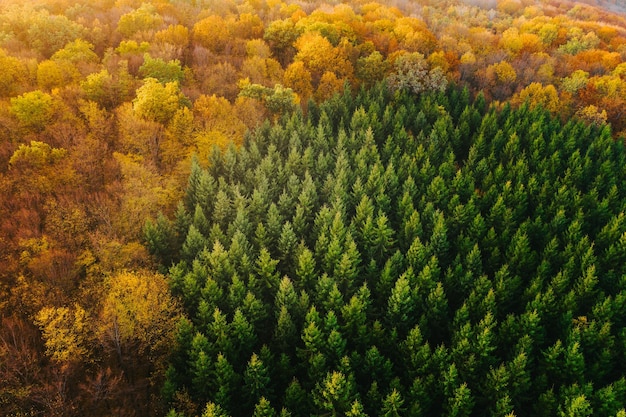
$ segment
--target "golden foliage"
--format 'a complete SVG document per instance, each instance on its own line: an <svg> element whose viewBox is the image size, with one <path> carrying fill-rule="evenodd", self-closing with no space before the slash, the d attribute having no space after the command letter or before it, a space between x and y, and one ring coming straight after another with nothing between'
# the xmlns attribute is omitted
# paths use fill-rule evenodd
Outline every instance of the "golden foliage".
<svg viewBox="0 0 626 417"><path fill-rule="evenodd" d="M589 105L578 110L575 115L579 118L583 120L588 123L593 124L599 125L606 124L607 120L607 112L604 110L600 110L597 106L593 105Z"/></svg>
<svg viewBox="0 0 626 417"><path fill-rule="evenodd" d="M169 82L164 85L154 78L146 78L142 87L137 90L137 95L133 103L133 110L141 117L147 120L154 121L165 124L171 119L183 103L184 97L177 82Z"/></svg>
<svg viewBox="0 0 626 417"><path fill-rule="evenodd" d="M559 97L556 88L551 84L544 86L539 83L532 83L521 91L520 91L519 95L514 98L514 102L521 104L527 102L531 108L540 105L545 109L553 113L559 112L560 104Z"/></svg>
<svg viewBox="0 0 626 417"><path fill-rule="evenodd" d="M311 83L312 79L311 73L306 69L304 63L301 61L296 61L289 65L285 71L284 76L284 85L289 88L292 88L300 97L302 102L306 102L312 94L313 88Z"/></svg>
<svg viewBox="0 0 626 417"><path fill-rule="evenodd" d="M193 28L193 37L194 41L205 47L215 53L219 53L223 51L229 39L230 35L227 29L226 23L222 17L217 15L212 15L196 23Z"/></svg>
<svg viewBox="0 0 626 417"><path fill-rule="evenodd" d="M118 353L133 351L157 359L163 358L168 352L174 342L176 325L180 317L179 307L169 292L167 281L162 275L146 271L134 272L120 272L109 278L108 285L98 326L96 330L101 340L107 344L112 344Z"/></svg>
<svg viewBox="0 0 626 417"><path fill-rule="evenodd" d="M89 334L92 324L87 312L78 304L75 304L71 307L46 307L39 311L35 318L35 322L41 329L46 348L46 352L54 361L61 362L82 361L89 352L87 347Z"/></svg>

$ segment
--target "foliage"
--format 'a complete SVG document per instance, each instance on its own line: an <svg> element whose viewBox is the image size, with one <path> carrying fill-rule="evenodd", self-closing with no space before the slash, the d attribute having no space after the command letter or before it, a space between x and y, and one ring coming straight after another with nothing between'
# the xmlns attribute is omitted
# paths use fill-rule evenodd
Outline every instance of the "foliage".
<svg viewBox="0 0 626 417"><path fill-rule="evenodd" d="M39 90L35 90L11 99L11 105L10 110L20 122L24 126L33 130L40 131L44 129L48 123L50 123L54 114L54 100L52 96Z"/></svg>
<svg viewBox="0 0 626 417"><path fill-rule="evenodd" d="M317 106L311 103L306 118L298 112L255 130L239 149L216 150L207 169L195 165L177 216L146 225L149 248L168 265L172 292L182 300L193 327L178 336L190 338L177 349L171 372L167 383L173 393L190 392L195 404L226 415L275 415L280 408L293 415L546 415L589 415L602 407L602 415L616 415L626 397L616 344L624 324L620 317L624 264L615 262L624 232L625 191L616 185L624 180L625 149L621 142L614 142L607 127L571 121L564 124L553 118L542 103L521 104L520 108L485 109L480 97L472 102L465 91L454 88L419 96L405 90L392 91L382 83L355 96L345 93ZM263 95L264 87L250 86L248 93ZM605 389L615 393L616 402L607 401ZM216 384L209 375L222 375Z"/></svg>
<svg viewBox="0 0 626 417"><path fill-rule="evenodd" d="M85 310L77 304L71 309L66 307L56 308L48 307L43 309L37 314L36 321L41 328L45 342L47 352L54 360L59 362L80 361L88 352L84 338L90 323Z"/></svg>
<svg viewBox="0 0 626 417"><path fill-rule="evenodd" d="M124 350L126 355L135 352L146 355L155 359L161 358L168 353L172 346L174 339L174 331L179 319L178 310L175 301L171 298L164 277L153 273L139 273L121 272L110 279L103 306L101 321L100 336L106 343L112 343L120 356Z"/></svg>
<svg viewBox="0 0 626 417"><path fill-rule="evenodd" d="M155 78L164 84L174 82L182 83L184 76L184 74L179 61L175 60L167 62L159 58L154 59L148 54L144 54L144 63L139 69L139 73L145 78Z"/></svg>
<svg viewBox="0 0 626 417"><path fill-rule="evenodd" d="M210 396L213 414L303 416L325 401L324 380L344 381L341 401L323 407L350 415L404 414L543 415L575 414L616 415L625 402L620 378L623 346L622 294L621 163L610 140L626 135L626 22L615 1L433 0L396 2L172 1L29 2L5 0L0 8L0 353L0 415L163 415L173 407L181 415L201 415ZM136 339L126 339L119 354L102 321L112 278L157 269L165 273L176 264L168 279L194 323L182 321L175 349L170 340L153 353ZM246 366L254 353L266 369L270 384L251 396L242 396ZM219 345L211 345L212 332L223 326ZM163 393L168 405L157 398L166 372L169 377ZM166 370L165 351L172 349L172 368ZM494 100L500 113L486 110ZM170 321L155 314L154 323ZM544 109L564 123L550 120ZM560 203L546 203L549 194Z"/></svg>
<svg viewBox="0 0 626 417"><path fill-rule="evenodd" d="M167 124L184 102L184 96L180 90L177 81L167 82L163 85L155 78L146 78L142 86L137 91L137 96L133 102L133 109L139 116L151 121L159 122L163 124Z"/></svg>
<svg viewBox="0 0 626 417"><path fill-rule="evenodd" d="M430 69L428 64L423 55L417 52L404 54L397 58L394 64L394 72L389 76L388 81L390 88L396 90L407 89L416 94L431 91L444 91L447 85L447 81L441 69L437 67Z"/></svg>
<svg viewBox="0 0 626 417"><path fill-rule="evenodd" d="M251 84L248 80L244 80L240 85L241 90L240 95L242 97L252 98L263 102L271 115L280 115L285 114L294 110L297 103L297 98L291 88L287 88L279 84L275 85L274 88L265 87L258 84Z"/></svg>
<svg viewBox="0 0 626 417"><path fill-rule="evenodd" d="M158 14L155 6L149 3L143 3L140 7L121 16L117 25L117 31L125 37L128 38L138 34L142 35L142 32L154 31L162 26L163 22L163 17L159 14Z"/></svg>

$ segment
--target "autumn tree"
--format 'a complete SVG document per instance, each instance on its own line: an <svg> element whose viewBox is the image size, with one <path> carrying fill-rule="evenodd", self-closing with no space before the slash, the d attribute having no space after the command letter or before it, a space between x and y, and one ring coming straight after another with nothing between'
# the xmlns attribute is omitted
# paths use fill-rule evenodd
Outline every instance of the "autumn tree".
<svg viewBox="0 0 626 417"><path fill-rule="evenodd" d="M117 31L123 36L128 39L135 37L142 39L149 36L162 27L163 23L163 19L153 4L147 3L143 3L140 7L121 16L117 24Z"/></svg>
<svg viewBox="0 0 626 417"><path fill-rule="evenodd" d="M313 93L312 80L311 73L305 68L304 63L300 61L295 61L286 68L284 75L284 85L287 87L292 89L295 93L299 95L301 103L306 103Z"/></svg>
<svg viewBox="0 0 626 417"><path fill-rule="evenodd" d="M50 95L39 90L35 90L11 99L10 112L18 119L22 126L35 131L41 131L52 121L55 111L55 107L54 98Z"/></svg>
<svg viewBox="0 0 626 417"><path fill-rule="evenodd" d="M526 102L532 107L540 105L545 109L555 114L556 114L559 109L559 98L555 87L552 85L543 86L538 83L533 83L522 90L519 94L518 99L521 104Z"/></svg>
<svg viewBox="0 0 626 417"><path fill-rule="evenodd" d="M180 315L177 304L170 294L164 277L155 273L145 272L121 272L109 279L100 317L98 317L95 330L102 343L114 352L118 360L131 372L141 364L135 364L130 360L135 354L147 358L152 358L150 362L157 366L163 366L161 361L170 351L175 339L175 331Z"/></svg>
<svg viewBox="0 0 626 417"><path fill-rule="evenodd" d="M394 69L391 75L387 78L390 88L396 90L407 89L416 94L426 91L443 91L447 85L447 80L443 72L438 67L430 69L427 61L421 53L415 52L400 55L394 62Z"/></svg>
<svg viewBox="0 0 626 417"><path fill-rule="evenodd" d="M25 77L24 77L26 70L23 63L18 59L7 54L5 50L0 49L0 65L3 69L2 73L0 73L0 94L5 97L13 95L15 92L19 91L19 85L25 81Z"/></svg>
<svg viewBox="0 0 626 417"><path fill-rule="evenodd" d="M139 69L139 74L145 78L154 78L164 84L177 82L178 84L182 83L184 77L184 73L181 64L178 60L166 61L159 58L153 58L148 54L144 54L144 62Z"/></svg>
<svg viewBox="0 0 626 417"><path fill-rule="evenodd" d="M228 26L222 17L218 15L212 15L201 20L196 23L193 28L193 37L194 41L205 47L212 52L217 53L223 52L229 40Z"/></svg>
<svg viewBox="0 0 626 417"><path fill-rule="evenodd" d="M163 84L154 78L146 78L142 86L137 91L137 96L133 102L133 110L141 117L151 121L155 121L166 125L171 119L179 108L185 103L185 98L179 87L178 82L167 82Z"/></svg>

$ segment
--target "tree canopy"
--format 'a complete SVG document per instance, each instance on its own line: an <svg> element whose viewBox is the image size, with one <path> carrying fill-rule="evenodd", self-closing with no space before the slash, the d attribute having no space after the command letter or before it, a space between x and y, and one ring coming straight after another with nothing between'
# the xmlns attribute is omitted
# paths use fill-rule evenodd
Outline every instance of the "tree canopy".
<svg viewBox="0 0 626 417"><path fill-rule="evenodd" d="M293 416L326 415L451 415L474 416L513 415L617 415L626 400L626 387L620 357L624 265L617 260L625 231L624 145L612 140L608 128L555 120L542 106L488 108L457 87L417 95L410 89L390 90L383 84L354 96L348 91L318 106L310 103L307 117L296 111L249 134L241 148L216 149L207 168L194 163L185 196L174 217L149 224L145 230L149 248L168 268L172 291L183 303L191 324L179 333L180 343L172 358L164 395L173 407L181 409L181 393L188 393L197 410L218 410L225 415L277 415L281 409Z"/></svg>

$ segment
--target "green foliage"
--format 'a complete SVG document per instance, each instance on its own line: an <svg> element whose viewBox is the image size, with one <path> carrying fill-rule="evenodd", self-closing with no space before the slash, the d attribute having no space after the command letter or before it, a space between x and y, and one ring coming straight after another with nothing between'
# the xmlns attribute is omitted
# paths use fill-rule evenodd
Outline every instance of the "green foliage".
<svg viewBox="0 0 626 417"><path fill-rule="evenodd" d="M139 33L158 30L163 24L163 18L158 14L155 6L149 3L143 3L140 7L121 16L117 25L117 29L124 37L129 38Z"/></svg>
<svg viewBox="0 0 626 417"><path fill-rule="evenodd" d="M185 102L185 98L181 91L177 82L168 82L164 85L154 78L146 78L142 86L137 91L137 96L133 102L133 109L139 116L152 121L156 121L165 124L169 122L176 112Z"/></svg>
<svg viewBox="0 0 626 417"><path fill-rule="evenodd" d="M55 60L68 61L74 64L81 64L96 63L100 60L98 56L94 51L94 45L81 39L78 39L65 45L64 48L59 50L52 55L51 60Z"/></svg>
<svg viewBox="0 0 626 417"><path fill-rule="evenodd" d="M164 218L145 225L150 251L171 264L172 288L181 298L203 337L190 351L191 363L177 363L177 374L191 373L195 378L179 386L201 403L214 402L233 415L276 415L279 409L294 416L325 415L447 415L451 416L514 415L615 415L626 398L621 377L625 369L617 360L615 348L623 339L623 279L626 267L619 259L625 227L626 192L612 185L626 180L624 148L601 130L553 120L541 109L487 110L481 95L473 102L456 89L418 96L379 85L352 98L349 93L309 110L308 118L296 112L252 133L239 151L214 152L207 170L193 162L186 196L171 226ZM263 99L267 88L248 84L246 95ZM465 133L453 139L461 123ZM218 375L219 383L210 382L210 375ZM455 108L462 99L465 109Z"/></svg>
<svg viewBox="0 0 626 417"><path fill-rule="evenodd" d="M35 90L11 99L10 111L18 120L24 126L35 131L41 131L51 122L54 115L54 99L51 95Z"/></svg>
<svg viewBox="0 0 626 417"><path fill-rule="evenodd" d="M242 97L246 97L255 99L263 102L270 114L277 116L294 111L296 107L296 96L292 89L278 84L273 88L265 87L259 84L250 84L247 79L240 85L241 89L239 96Z"/></svg>
<svg viewBox="0 0 626 417"><path fill-rule="evenodd" d="M182 83L184 77L184 73L181 64L178 60L166 61L160 58L152 58L147 52L144 56L144 62L139 69L140 75L145 78L154 78L165 84L175 82Z"/></svg>

